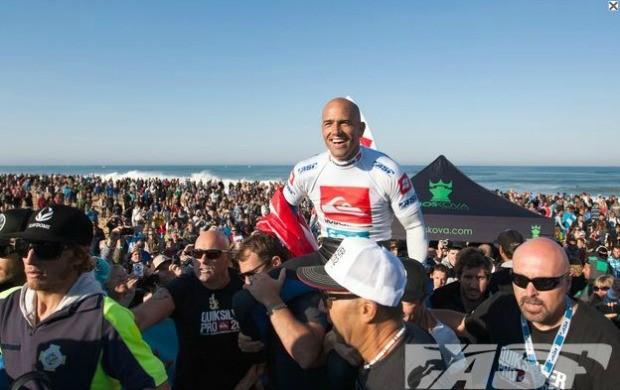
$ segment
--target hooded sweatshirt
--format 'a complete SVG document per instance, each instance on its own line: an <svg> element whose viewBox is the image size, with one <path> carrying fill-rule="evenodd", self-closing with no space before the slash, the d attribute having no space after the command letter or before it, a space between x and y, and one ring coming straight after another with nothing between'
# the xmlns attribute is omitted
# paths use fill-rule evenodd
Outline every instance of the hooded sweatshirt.
<svg viewBox="0 0 620 390"><path fill-rule="evenodd" d="M8 293L7 297L0 296L0 342L8 376L13 380L25 374L35 371L44 373L51 381L54 388L71 389L111 389L123 387L128 389L139 388L155 388L167 380L163 364L152 353L149 347L142 339L131 312L105 296L93 273L81 274L54 311L42 321L36 322L37 293L25 285L19 290Z"/></svg>

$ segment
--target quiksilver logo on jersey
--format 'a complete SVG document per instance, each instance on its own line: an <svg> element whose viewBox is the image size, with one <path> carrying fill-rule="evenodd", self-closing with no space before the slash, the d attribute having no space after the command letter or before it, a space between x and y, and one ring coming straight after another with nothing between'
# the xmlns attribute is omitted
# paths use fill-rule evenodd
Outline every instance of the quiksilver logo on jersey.
<svg viewBox="0 0 620 390"><path fill-rule="evenodd" d="M47 221L52 218L53 214L53 209L50 207L45 207L36 215L35 220L38 222L43 222Z"/></svg>
<svg viewBox="0 0 620 390"><path fill-rule="evenodd" d="M372 223L372 219L369 188L359 187L342 187L320 186L320 206L325 218L344 223L358 225L367 225Z"/></svg>
<svg viewBox="0 0 620 390"><path fill-rule="evenodd" d="M6 222L6 218L4 214L0 214L0 231L2 231L4 227Z"/></svg>

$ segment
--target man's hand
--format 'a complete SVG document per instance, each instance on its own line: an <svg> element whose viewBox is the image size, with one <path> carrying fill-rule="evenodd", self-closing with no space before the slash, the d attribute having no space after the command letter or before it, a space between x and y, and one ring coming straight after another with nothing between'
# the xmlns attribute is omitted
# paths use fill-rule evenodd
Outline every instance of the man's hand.
<svg viewBox="0 0 620 390"><path fill-rule="evenodd" d="M179 256L179 259L183 262L185 262L191 256L186 255L186 251L187 252L194 249L194 244L187 244Z"/></svg>
<svg viewBox="0 0 620 390"><path fill-rule="evenodd" d="M244 334L240 332L238 336L238 344L239 348L242 352L249 353L255 353L260 351L264 348L264 344L260 341L253 341L251 337Z"/></svg>
<svg viewBox="0 0 620 390"><path fill-rule="evenodd" d="M250 284L245 284L244 289L248 290L256 300L268 309L281 303L282 301L279 295L286 276L286 269L281 269L278 279L273 279L266 273L259 273L250 277Z"/></svg>
<svg viewBox="0 0 620 390"><path fill-rule="evenodd" d="M121 237L121 232L122 228L121 227L117 227L113 229L110 232L108 239L107 244L109 248L113 249L115 248L117 243Z"/></svg>
<svg viewBox="0 0 620 390"><path fill-rule="evenodd" d="M175 276L179 277L181 276L183 272L183 268L177 264L170 264L168 268L169 270L170 271L175 274Z"/></svg>

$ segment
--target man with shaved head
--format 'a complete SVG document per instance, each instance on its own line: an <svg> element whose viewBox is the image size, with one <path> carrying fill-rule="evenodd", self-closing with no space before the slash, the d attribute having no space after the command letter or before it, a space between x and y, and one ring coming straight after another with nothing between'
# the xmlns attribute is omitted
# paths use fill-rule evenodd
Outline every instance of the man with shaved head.
<svg viewBox="0 0 620 390"><path fill-rule="evenodd" d="M289 205L298 206L304 198L309 198L314 205L320 225L324 251L319 252L323 265L331 255L329 248L335 249L344 237L365 237L377 242L386 242L392 238L392 223L394 215L406 229L408 256L422 262L426 258L428 245L418 197L407 175L396 162L383 153L360 145L364 143L363 135L366 125L362 120L358 106L346 98L335 98L327 103L322 114L322 136L328 151L300 162L293 169L284 189L284 196Z"/></svg>
<svg viewBox="0 0 620 390"><path fill-rule="evenodd" d="M614 387L620 378L620 331L604 316L586 304L568 297L570 285L569 264L566 254L558 244L546 238L537 238L523 244L514 252L511 278L515 294L499 293L494 295L469 314L457 328L461 336L466 335L480 343L497 345L501 349L495 356L494 369L488 384L495 388L528 388L599 389ZM443 321L447 318L440 315Z"/></svg>
<svg viewBox="0 0 620 390"><path fill-rule="evenodd" d="M194 272L182 276L156 291L152 298L134 309L135 320L142 331L170 316L174 320L179 340L179 350L174 381L174 389L193 389L197 388L232 389L251 376L249 356L241 352L237 343L239 325L232 309L232 298L235 293L242 289L243 283L229 267L231 259L229 248L229 241L225 234L218 230L209 230L198 237L192 250L186 254L192 258Z"/></svg>

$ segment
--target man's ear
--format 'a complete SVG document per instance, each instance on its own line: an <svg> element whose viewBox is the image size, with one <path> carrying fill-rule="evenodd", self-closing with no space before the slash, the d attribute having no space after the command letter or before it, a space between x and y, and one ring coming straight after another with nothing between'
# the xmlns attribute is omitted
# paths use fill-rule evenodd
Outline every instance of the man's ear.
<svg viewBox="0 0 620 390"><path fill-rule="evenodd" d="M360 121L360 136L362 136L364 132L366 127L366 123L362 121Z"/></svg>
<svg viewBox="0 0 620 390"><path fill-rule="evenodd" d="M87 268L89 263L94 266L93 262L89 253L89 248L80 246L72 249L73 254L71 262L77 269L81 269L86 266Z"/></svg>
<svg viewBox="0 0 620 390"><path fill-rule="evenodd" d="M277 256L273 256L271 260L271 264L272 268L275 268L281 265L282 263L282 261L280 257L276 255Z"/></svg>
<svg viewBox="0 0 620 390"><path fill-rule="evenodd" d="M360 318L363 322L368 324L373 322L377 316L377 304L369 300L361 298L363 299L358 300L357 310Z"/></svg>

